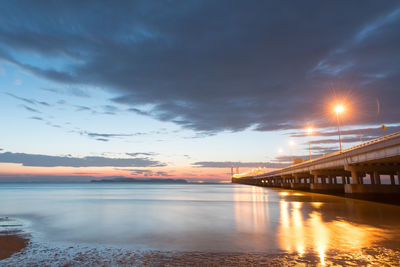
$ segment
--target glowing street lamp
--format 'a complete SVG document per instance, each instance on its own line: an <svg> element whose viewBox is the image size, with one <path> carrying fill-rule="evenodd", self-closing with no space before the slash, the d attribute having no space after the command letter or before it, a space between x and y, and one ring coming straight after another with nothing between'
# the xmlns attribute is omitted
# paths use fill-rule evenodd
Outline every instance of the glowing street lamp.
<svg viewBox="0 0 400 267"><path fill-rule="evenodd" d="M345 111L345 107L341 104L339 104L335 106L335 110L337 118L338 126L339 146L340 144L340 154L342 151L341 139L340 126L340 122L339 115Z"/></svg>
<svg viewBox="0 0 400 267"><path fill-rule="evenodd" d="M307 130L308 135L309 137L308 139L309 143L308 141L309 145L309 160L311 160L311 154L310 141L310 137L313 133L314 129L312 127L308 127Z"/></svg>

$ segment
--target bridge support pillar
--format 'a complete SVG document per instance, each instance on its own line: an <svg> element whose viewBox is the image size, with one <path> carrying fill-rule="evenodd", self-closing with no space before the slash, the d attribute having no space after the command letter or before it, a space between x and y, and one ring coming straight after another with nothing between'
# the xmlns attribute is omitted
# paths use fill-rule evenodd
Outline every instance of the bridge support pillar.
<svg viewBox="0 0 400 267"><path fill-rule="evenodd" d="M359 183L358 179L358 175L356 170L352 170L351 172L351 176L353 181L353 184L357 184Z"/></svg>
<svg viewBox="0 0 400 267"><path fill-rule="evenodd" d="M346 166L346 168L345 169L351 172L352 182L354 184L359 184L359 174L357 168L353 166ZM350 184L349 182L351 181L348 181L349 185Z"/></svg>
<svg viewBox="0 0 400 267"><path fill-rule="evenodd" d="M381 184L381 182L380 175L378 171L374 171L375 184Z"/></svg>
<svg viewBox="0 0 400 267"><path fill-rule="evenodd" d="M395 181L394 174L390 174L390 177L391 185L395 185Z"/></svg>
<svg viewBox="0 0 400 267"><path fill-rule="evenodd" d="M374 173L372 172L370 173L369 173L371 184L375 184Z"/></svg>
<svg viewBox="0 0 400 267"><path fill-rule="evenodd" d="M301 178L299 178L299 176L295 174L294 175L294 183L300 183Z"/></svg>
<svg viewBox="0 0 400 267"><path fill-rule="evenodd" d="M397 172L398 181L398 185L400 185L400 171Z"/></svg>
<svg viewBox="0 0 400 267"><path fill-rule="evenodd" d="M312 183L317 184L318 182L318 175L317 174L313 174L314 178L314 182Z"/></svg>

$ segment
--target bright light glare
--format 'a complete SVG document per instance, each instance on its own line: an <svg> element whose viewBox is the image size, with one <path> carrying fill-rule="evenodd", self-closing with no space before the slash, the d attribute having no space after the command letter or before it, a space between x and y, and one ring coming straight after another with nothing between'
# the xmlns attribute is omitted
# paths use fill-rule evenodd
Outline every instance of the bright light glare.
<svg viewBox="0 0 400 267"><path fill-rule="evenodd" d="M338 114L343 112L344 110L344 106L341 104L339 104L335 106L335 110L337 114L338 112Z"/></svg>
<svg viewBox="0 0 400 267"><path fill-rule="evenodd" d="M312 127L309 127L307 130L308 134L312 134L314 130Z"/></svg>
<svg viewBox="0 0 400 267"><path fill-rule="evenodd" d="M283 153L283 149L281 148L279 148L278 151L279 154Z"/></svg>
<svg viewBox="0 0 400 267"><path fill-rule="evenodd" d="M289 145L293 146L295 143L293 140L290 140L289 143Z"/></svg>

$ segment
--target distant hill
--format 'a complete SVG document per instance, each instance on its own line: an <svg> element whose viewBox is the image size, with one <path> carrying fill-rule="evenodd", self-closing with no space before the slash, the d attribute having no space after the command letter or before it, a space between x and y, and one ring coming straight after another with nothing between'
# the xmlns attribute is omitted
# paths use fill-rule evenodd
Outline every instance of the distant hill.
<svg viewBox="0 0 400 267"><path fill-rule="evenodd" d="M146 179L132 178L125 178L117 177L119 178L106 179L96 180L92 180L89 182L100 183L113 183L117 182L136 183L165 183L180 184L184 184L189 183L184 179L166 179L150 178Z"/></svg>

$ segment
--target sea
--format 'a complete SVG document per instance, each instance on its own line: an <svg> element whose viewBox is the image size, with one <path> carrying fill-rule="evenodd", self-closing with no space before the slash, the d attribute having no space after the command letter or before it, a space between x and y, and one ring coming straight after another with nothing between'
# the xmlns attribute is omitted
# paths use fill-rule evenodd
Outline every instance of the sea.
<svg viewBox="0 0 400 267"><path fill-rule="evenodd" d="M0 183L0 218L7 218L11 223L2 227L15 227L29 237L30 241L26 248L6 259L0 261L0 266L58 266L62 265L79 266L128 266L234 266L293 265L316 266L345 265L356 266L365 265L388 266L400 265L400 206L306 192L232 184L172 184L150 183Z"/></svg>

